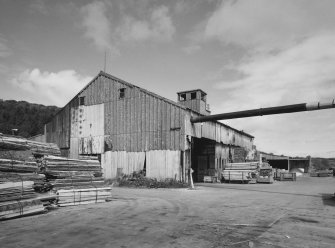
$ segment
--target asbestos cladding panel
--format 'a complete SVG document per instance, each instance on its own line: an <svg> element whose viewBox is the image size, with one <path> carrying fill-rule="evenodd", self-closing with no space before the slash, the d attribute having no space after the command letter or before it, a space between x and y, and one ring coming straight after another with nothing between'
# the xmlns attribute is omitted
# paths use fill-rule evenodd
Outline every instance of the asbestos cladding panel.
<svg viewBox="0 0 335 248"><path fill-rule="evenodd" d="M78 118L79 132L77 137L80 137L79 144L79 154L100 154L104 152L104 104L96 104L98 105L83 106L79 106L78 111L79 113Z"/></svg>
<svg viewBox="0 0 335 248"><path fill-rule="evenodd" d="M95 136L99 136L104 135L104 104L97 104L99 105L83 106L82 113L82 122L80 123L82 127L82 133L78 136L82 137Z"/></svg>
<svg viewBox="0 0 335 248"><path fill-rule="evenodd" d="M216 126L214 122L207 122L203 123L203 124L201 128L202 137L207 138L212 140L216 140L216 136L215 132L216 130Z"/></svg>
<svg viewBox="0 0 335 248"><path fill-rule="evenodd" d="M188 135L193 136L191 137L201 138L201 123L196 123L192 124L190 121L191 117L192 116L190 111L184 111L185 115L185 134ZM196 116L198 116L197 114Z"/></svg>
<svg viewBox="0 0 335 248"><path fill-rule="evenodd" d="M228 129L224 126L221 125L220 128L220 139L219 137L220 142L224 143L225 144L230 144L231 140L230 142L229 135L229 129Z"/></svg>
<svg viewBox="0 0 335 248"><path fill-rule="evenodd" d="M72 138L71 136L70 143L71 143L70 146L70 158L77 159L78 159L79 155L79 138Z"/></svg>
<svg viewBox="0 0 335 248"><path fill-rule="evenodd" d="M161 179L171 178L179 180L181 179L181 170L180 151L158 150L154 151L150 151L146 152L146 167L147 177Z"/></svg>
<svg viewBox="0 0 335 248"><path fill-rule="evenodd" d="M136 171L143 170L144 166L145 156L145 152L131 152L121 151L115 152L109 151L104 153L101 157L101 161L104 177L106 179L111 179L115 178L124 174L128 175Z"/></svg>

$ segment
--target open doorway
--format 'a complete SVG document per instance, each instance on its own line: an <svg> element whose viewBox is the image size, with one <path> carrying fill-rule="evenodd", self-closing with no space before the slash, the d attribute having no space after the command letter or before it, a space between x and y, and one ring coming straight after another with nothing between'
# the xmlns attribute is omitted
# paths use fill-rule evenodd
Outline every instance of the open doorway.
<svg viewBox="0 0 335 248"><path fill-rule="evenodd" d="M193 171L193 181L196 182L202 182L204 178L205 175L209 175L213 172L214 174L215 168L215 141L203 138L194 138L193 136L192 141L191 163Z"/></svg>

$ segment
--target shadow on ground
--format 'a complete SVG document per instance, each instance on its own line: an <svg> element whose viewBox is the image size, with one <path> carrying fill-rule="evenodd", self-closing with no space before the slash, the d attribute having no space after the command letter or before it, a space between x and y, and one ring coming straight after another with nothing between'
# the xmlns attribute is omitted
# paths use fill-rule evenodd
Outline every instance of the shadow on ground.
<svg viewBox="0 0 335 248"><path fill-rule="evenodd" d="M324 205L331 206L335 207L335 196L332 194L322 194L322 198L323 202Z"/></svg>

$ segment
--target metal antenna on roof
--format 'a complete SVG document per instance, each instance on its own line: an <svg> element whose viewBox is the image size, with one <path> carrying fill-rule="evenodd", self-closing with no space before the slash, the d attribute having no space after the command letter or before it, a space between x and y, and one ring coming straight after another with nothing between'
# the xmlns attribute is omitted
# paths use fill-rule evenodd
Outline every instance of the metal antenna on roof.
<svg viewBox="0 0 335 248"><path fill-rule="evenodd" d="M104 63L104 70L102 71L106 72L106 53L107 53L105 49Z"/></svg>

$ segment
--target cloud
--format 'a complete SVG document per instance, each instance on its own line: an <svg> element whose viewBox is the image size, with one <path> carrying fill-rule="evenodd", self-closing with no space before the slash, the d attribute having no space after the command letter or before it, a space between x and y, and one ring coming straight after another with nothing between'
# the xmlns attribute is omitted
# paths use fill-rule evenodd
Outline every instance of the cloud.
<svg viewBox="0 0 335 248"><path fill-rule="evenodd" d="M335 87L335 50L332 48L335 43L335 34L324 34L307 39L299 44L278 54L265 54L253 57L248 60L236 65L234 69L243 77L234 81L225 81L217 83L216 87L230 93L231 98L239 98L244 93L244 100L249 103L251 102L258 105L280 104L289 102L321 100L334 97Z"/></svg>
<svg viewBox="0 0 335 248"><path fill-rule="evenodd" d="M47 105L52 105L63 106L87 84L93 77L85 76L79 74L73 70L65 70L57 72L40 71L40 69L36 68L31 70L27 69L22 72L16 77L11 79L10 83L17 88L17 95L25 95L24 100L31 101L29 102L39 103Z"/></svg>
<svg viewBox="0 0 335 248"><path fill-rule="evenodd" d="M85 37L92 41L97 48L102 51L106 50L110 50L115 54L119 54L119 47L124 44L135 43L146 41L155 42L168 42L172 40L175 30L170 13L169 8L163 5L149 8L147 2L136 2L136 5L141 9L136 9L126 2L112 3L105 1L95 1L81 7L80 14L82 21L81 25L85 31Z"/></svg>
<svg viewBox="0 0 335 248"><path fill-rule="evenodd" d="M175 28L172 22L172 20L169 14L169 9L165 6L159 6L151 11L150 16L147 20L145 19L141 20L128 16L124 18L124 22L118 29L118 31L123 40L128 41L139 41L152 40L156 41L163 42L171 41L173 36L175 32Z"/></svg>
<svg viewBox="0 0 335 248"><path fill-rule="evenodd" d="M92 41L98 49L103 51L107 49L114 49L111 36L112 32L112 28L111 23L107 16L107 10L109 6L105 2L99 1L95 1L83 6L80 11L82 19L82 25L85 30L85 37Z"/></svg>
<svg viewBox="0 0 335 248"><path fill-rule="evenodd" d="M270 0L236 1L230 0L227 1L222 1L217 10L213 12L206 22L204 33L206 39L217 39L225 43L234 43L245 46L263 50L280 49L286 48L307 37L330 30L334 30L335 15L332 14L335 7L335 2L331 0L315 1L298 0L294 1L288 0Z"/></svg>
<svg viewBox="0 0 335 248"><path fill-rule="evenodd" d="M335 98L335 51L332 46L335 42L335 33L324 33L306 39L295 46L276 54L266 53L255 55L237 64L228 66L235 70L241 76L237 79L228 81L223 79L216 82L215 87L220 90L225 97L222 97L222 102L214 111L219 112L227 112L258 108L317 101L328 102ZM261 150L292 155L300 155L335 156L329 149L335 143L335 135L329 135L335 133L334 116L334 110L324 110L315 112L288 114L280 116L259 117L228 121L229 124L237 128L242 129L256 136L256 142Z"/></svg>

